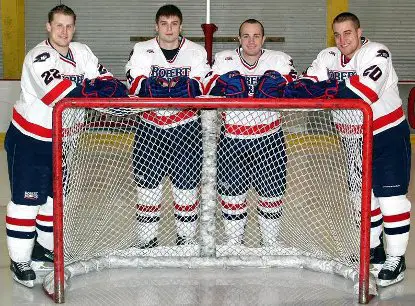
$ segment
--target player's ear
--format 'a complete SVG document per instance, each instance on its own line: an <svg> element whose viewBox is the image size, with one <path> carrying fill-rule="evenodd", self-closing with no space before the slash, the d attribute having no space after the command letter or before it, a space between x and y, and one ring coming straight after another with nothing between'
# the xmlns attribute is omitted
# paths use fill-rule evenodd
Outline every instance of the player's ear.
<svg viewBox="0 0 415 306"><path fill-rule="evenodd" d="M51 32L51 26L49 22L47 22L46 25L46 30L49 32Z"/></svg>
<svg viewBox="0 0 415 306"><path fill-rule="evenodd" d="M361 37L363 32L362 29L363 28L358 28L357 31L359 39Z"/></svg>
<svg viewBox="0 0 415 306"><path fill-rule="evenodd" d="M264 45L266 38L265 34L262 39L262 41L261 45Z"/></svg>
<svg viewBox="0 0 415 306"><path fill-rule="evenodd" d="M238 40L240 45L242 45L241 38L242 37L238 36Z"/></svg>
<svg viewBox="0 0 415 306"><path fill-rule="evenodd" d="M157 23L155 23L155 30L158 34L159 31L159 28Z"/></svg>
<svg viewBox="0 0 415 306"><path fill-rule="evenodd" d="M181 34L182 30L182 26L183 28L182 23L179 28L179 31Z"/></svg>

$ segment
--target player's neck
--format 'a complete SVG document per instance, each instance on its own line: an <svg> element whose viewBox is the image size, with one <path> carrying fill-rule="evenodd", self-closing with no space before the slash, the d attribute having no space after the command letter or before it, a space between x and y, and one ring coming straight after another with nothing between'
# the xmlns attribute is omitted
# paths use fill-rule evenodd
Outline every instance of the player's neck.
<svg viewBox="0 0 415 306"><path fill-rule="evenodd" d="M179 39L175 41L171 42L161 41L157 36L157 38L160 48L167 50L171 50L176 49L179 47L180 43Z"/></svg>
<svg viewBox="0 0 415 306"><path fill-rule="evenodd" d="M63 47L56 45L50 40L49 41L49 42L55 50L63 56L66 57L69 51L69 47Z"/></svg>
<svg viewBox="0 0 415 306"><path fill-rule="evenodd" d="M260 53L257 55L248 55L242 50L241 54L242 54L243 59L249 64L252 65L256 63L260 57L261 55L261 53Z"/></svg>

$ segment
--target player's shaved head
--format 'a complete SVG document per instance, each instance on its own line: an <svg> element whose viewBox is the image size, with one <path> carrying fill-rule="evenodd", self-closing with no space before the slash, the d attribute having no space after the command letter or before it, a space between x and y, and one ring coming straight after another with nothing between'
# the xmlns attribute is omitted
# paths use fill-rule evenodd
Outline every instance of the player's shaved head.
<svg viewBox="0 0 415 306"><path fill-rule="evenodd" d="M155 20L157 24L161 16L169 17L172 16L176 16L179 18L180 22L180 24L182 24L183 18L182 14L180 10L177 6L170 4L160 7L156 14L156 16Z"/></svg>
<svg viewBox="0 0 415 306"><path fill-rule="evenodd" d="M48 16L48 21L50 24L53 20L55 14L61 14L69 16L72 16L74 20L74 24L76 20L76 15L72 9L65 5L58 5L49 11Z"/></svg>
<svg viewBox="0 0 415 306"><path fill-rule="evenodd" d="M262 36L266 35L265 34L264 31L264 27L261 22L255 19L248 19L246 20L240 25L239 30L239 36L241 36L241 33L243 25L248 23L249 24L259 24L261 28Z"/></svg>
<svg viewBox="0 0 415 306"><path fill-rule="evenodd" d="M357 16L352 13L348 12L343 12L335 17L333 21L332 26L336 23L339 23L347 21L352 21L352 22L355 26L356 29L360 28L360 22Z"/></svg>

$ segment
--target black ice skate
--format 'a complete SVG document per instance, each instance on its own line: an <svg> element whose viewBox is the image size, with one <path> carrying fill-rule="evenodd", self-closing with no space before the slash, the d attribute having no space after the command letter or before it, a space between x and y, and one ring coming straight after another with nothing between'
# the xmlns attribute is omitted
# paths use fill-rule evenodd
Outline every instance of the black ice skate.
<svg viewBox="0 0 415 306"><path fill-rule="evenodd" d="M158 246L158 241L157 237L156 237L152 239L148 242L141 244L139 244L138 248L143 249L153 248Z"/></svg>
<svg viewBox="0 0 415 306"><path fill-rule="evenodd" d="M384 249L383 240L381 236L380 238L380 243L381 244L374 248L370 248L370 262L371 266L370 270L372 274L374 274L377 278L377 276L383 265L386 259L386 255Z"/></svg>
<svg viewBox="0 0 415 306"><path fill-rule="evenodd" d="M177 246L184 245L196 245L197 243L194 238L179 236L178 234L176 240L176 244Z"/></svg>
<svg viewBox="0 0 415 306"><path fill-rule="evenodd" d="M404 272L406 269L405 260L405 256L395 256L387 255L386 261L383 266L378 275L377 284L382 287L385 287L396 283L403 280L405 274Z"/></svg>
<svg viewBox="0 0 415 306"><path fill-rule="evenodd" d="M31 265L34 270L37 271L49 271L53 269L53 265L54 253L40 245L36 240L34 246L32 253L32 261Z"/></svg>
<svg viewBox="0 0 415 306"><path fill-rule="evenodd" d="M35 273L28 262L15 262L11 259L10 270L12 271L13 277L14 280L23 285L30 288L34 287L34 282L36 278L36 274Z"/></svg>

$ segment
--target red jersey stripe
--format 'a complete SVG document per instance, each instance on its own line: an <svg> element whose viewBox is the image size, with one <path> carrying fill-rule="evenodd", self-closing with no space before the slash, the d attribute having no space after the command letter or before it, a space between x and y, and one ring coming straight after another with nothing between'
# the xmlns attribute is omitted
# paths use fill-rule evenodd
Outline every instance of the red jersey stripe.
<svg viewBox="0 0 415 306"><path fill-rule="evenodd" d="M13 110L13 120L21 127L26 131L44 138L52 138L52 130L41 126L34 123L29 122L14 109Z"/></svg>
<svg viewBox="0 0 415 306"><path fill-rule="evenodd" d="M71 87L73 83L68 79L64 79L60 82L50 91L41 99L46 105L50 105L66 90Z"/></svg>
<svg viewBox="0 0 415 306"><path fill-rule="evenodd" d="M364 94L372 103L376 102L379 98L377 94L377 93L367 86L360 82L360 79L358 75L355 75L349 78L350 82L350 84Z"/></svg>

